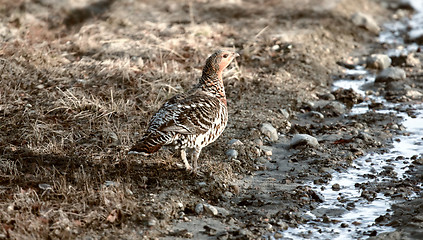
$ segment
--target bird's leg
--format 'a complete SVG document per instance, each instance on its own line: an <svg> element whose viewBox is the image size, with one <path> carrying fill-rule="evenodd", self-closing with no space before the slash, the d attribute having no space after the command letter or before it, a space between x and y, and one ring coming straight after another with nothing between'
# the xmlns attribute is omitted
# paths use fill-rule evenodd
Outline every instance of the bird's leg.
<svg viewBox="0 0 423 240"><path fill-rule="evenodd" d="M194 168L194 170L193 168L194 172L196 172L198 167L198 159L202 149L200 148L195 148L192 154L192 160Z"/></svg>
<svg viewBox="0 0 423 240"><path fill-rule="evenodd" d="M185 165L185 168L188 170L192 170L192 168L188 162L187 159L186 155L186 151L185 149L181 149L181 157Z"/></svg>

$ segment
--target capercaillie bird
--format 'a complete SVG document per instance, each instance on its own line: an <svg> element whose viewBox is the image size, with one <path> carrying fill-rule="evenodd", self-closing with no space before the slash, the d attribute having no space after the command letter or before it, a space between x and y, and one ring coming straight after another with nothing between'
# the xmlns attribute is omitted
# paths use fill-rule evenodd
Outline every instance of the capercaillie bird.
<svg viewBox="0 0 423 240"><path fill-rule="evenodd" d="M222 76L223 70L240 54L229 51L218 50L207 59L198 83L192 89L185 93L173 97L163 104L161 108L153 115L149 122L148 128L142 137L129 151L130 154L136 154L149 155L158 151L163 145L173 145L180 150L182 159L187 170L197 171L197 162L202 149L206 146L215 141L222 133L227 125L228 117L227 103ZM193 164L194 168L188 163L186 151L190 149L193 150L191 160Z"/></svg>

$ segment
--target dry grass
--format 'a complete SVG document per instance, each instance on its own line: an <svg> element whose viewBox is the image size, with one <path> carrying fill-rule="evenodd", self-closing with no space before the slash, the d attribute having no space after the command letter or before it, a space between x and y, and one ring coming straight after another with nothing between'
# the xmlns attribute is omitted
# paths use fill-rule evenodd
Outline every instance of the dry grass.
<svg viewBox="0 0 423 240"><path fill-rule="evenodd" d="M291 33L292 21L280 18L279 8L288 13L314 10L296 9L288 3L269 2L267 7L254 1L209 2L199 1L175 3L171 1L159 4L151 1L117 1L106 11L74 24L63 25L64 19L78 19L78 11L63 11L69 7L82 8L95 1L59 1L53 4L36 1L3 1L0 6L0 120L0 238L23 239L57 239L81 237L106 238L119 234L128 238L139 238L143 236L159 236L160 232L147 227L150 219L158 220L158 229L170 219L175 218L179 211L192 207L184 204L183 209L177 203L207 197L213 200L232 183L237 174L251 170L253 160L242 152L237 163L226 160L225 153L227 140L234 138L248 140L252 128L265 121L271 121L279 128L285 124L277 110L284 106L296 108L298 97L306 100L314 97L320 86L330 82L328 68L333 67L334 59L318 59L322 54L327 55L321 39L322 30L330 39L331 33L312 24ZM180 161L177 153L166 149L150 158L127 156L126 151L144 130L150 116L168 98L190 88L201 74L201 68L208 54L221 47L239 50L242 55L225 74L231 119L227 131L215 144L204 151L200 162L207 176L200 180L211 182L210 192L196 194L195 178L176 167L175 162ZM348 35L337 34L336 38L353 39ZM277 44L282 50L273 50ZM337 47L326 46L337 51ZM292 45L294 49L283 48Z"/></svg>

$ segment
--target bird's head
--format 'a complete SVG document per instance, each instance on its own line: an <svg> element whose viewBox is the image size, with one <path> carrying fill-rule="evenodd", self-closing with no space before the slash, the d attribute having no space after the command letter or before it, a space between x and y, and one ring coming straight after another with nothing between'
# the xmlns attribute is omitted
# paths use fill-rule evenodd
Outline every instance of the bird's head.
<svg viewBox="0 0 423 240"><path fill-rule="evenodd" d="M210 76L216 74L220 78L223 71L239 54L238 53L224 50L219 50L214 53L207 59L206 64L203 70L203 74L206 74Z"/></svg>

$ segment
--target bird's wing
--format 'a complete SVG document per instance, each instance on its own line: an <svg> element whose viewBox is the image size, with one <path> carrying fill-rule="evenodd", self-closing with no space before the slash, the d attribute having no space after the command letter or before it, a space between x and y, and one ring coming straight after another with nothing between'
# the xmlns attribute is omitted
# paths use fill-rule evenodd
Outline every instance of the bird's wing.
<svg viewBox="0 0 423 240"><path fill-rule="evenodd" d="M177 132L183 134L195 134L204 133L211 128L212 124L219 115L220 105L220 101L216 98L210 96L206 94L194 94L186 96L180 95L172 98L162 106L156 114L152 117L148 131Z"/></svg>

